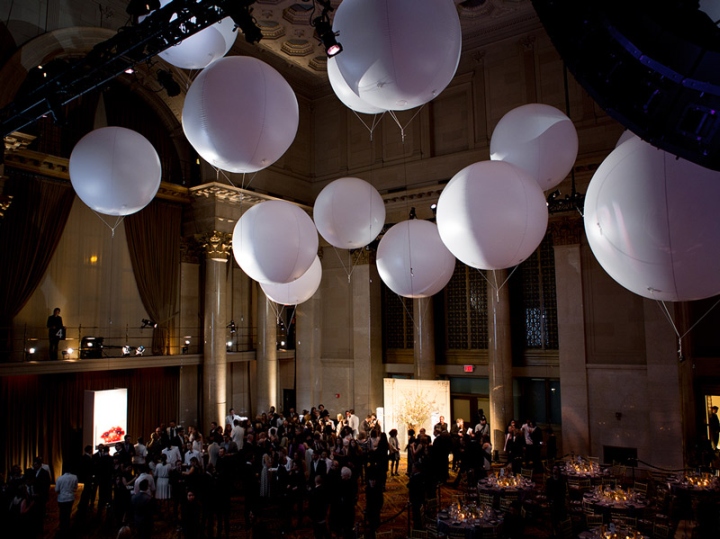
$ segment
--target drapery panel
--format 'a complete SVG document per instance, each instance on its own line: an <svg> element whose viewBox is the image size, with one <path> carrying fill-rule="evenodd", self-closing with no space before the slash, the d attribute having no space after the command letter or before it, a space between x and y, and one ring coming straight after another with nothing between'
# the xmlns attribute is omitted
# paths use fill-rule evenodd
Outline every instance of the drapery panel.
<svg viewBox="0 0 720 539"><path fill-rule="evenodd" d="M0 379L0 409L5 410L0 416L0 431L6 441L0 445L0 470L9 471L13 464L19 464L23 470L31 465L33 457L40 454L51 467L55 478L61 474L63 462L68 462L72 465L82 454L83 428L93 428L84 424L84 391L128 388L128 432L134 443L139 435L148 439L156 426L176 419L179 404L179 367L168 367L99 372L13 376Z"/></svg>
<svg viewBox="0 0 720 539"><path fill-rule="evenodd" d="M75 195L70 183L37 176L8 168L7 173L9 179L6 183L4 193L13 196L11 205L0 223L0 252L3 259L0 269L0 353L11 351L11 330L12 320L20 311L30 298L42 279L57 247L68 219Z"/></svg>
<svg viewBox="0 0 720 539"><path fill-rule="evenodd" d="M124 222L131 262L142 302L148 314L157 325L153 332L152 355L164 355L169 353L170 333L171 321L177 314L180 260L181 208L174 204L155 200L140 212L127 216Z"/></svg>

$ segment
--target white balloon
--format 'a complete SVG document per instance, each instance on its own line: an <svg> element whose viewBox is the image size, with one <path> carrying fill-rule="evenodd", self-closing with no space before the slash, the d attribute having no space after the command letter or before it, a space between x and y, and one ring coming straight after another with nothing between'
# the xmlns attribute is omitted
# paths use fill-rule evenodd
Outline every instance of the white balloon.
<svg viewBox="0 0 720 539"><path fill-rule="evenodd" d="M452 277L455 266L455 258L444 245L440 238L435 224L424 220L411 220L398 223L388 230L379 243L376 260L379 275L385 284L398 295L410 298L420 298L432 296L444 288Z"/></svg>
<svg viewBox="0 0 720 539"><path fill-rule="evenodd" d="M318 247L318 235L312 220L300 207L285 201L274 200L263 202L252 207L244 213L235 226L232 241L233 253L237 262L247 275L258 282L287 283L300 278L310 267L317 253Z"/></svg>
<svg viewBox="0 0 720 539"><path fill-rule="evenodd" d="M375 188L367 182L359 178L345 177L336 180L327 185L319 194L314 204L313 217L319 233L327 242L336 247L344 249L353 249L366 246L374 240L383 228L386 214L383 199Z"/></svg>
<svg viewBox="0 0 720 539"><path fill-rule="evenodd" d="M589 244L598 262L613 279L632 292L647 298L665 301L690 301L717 295L720 290L720 221L717 217L717 202L720 198L720 172L712 171L658 149L636 137L619 145L603 162L594 174L587 190L584 213L585 229Z"/></svg>
<svg viewBox="0 0 720 539"><path fill-rule="evenodd" d="M234 43L237 35L234 22L231 17L227 17L218 22L184 39L179 43L159 53L159 56L169 63L177 67L185 69L203 69L212 62L226 55ZM160 7L164 7L173 0L161 0ZM142 23L146 16L141 16L138 21ZM171 21L177 19L176 15L172 15Z"/></svg>
<svg viewBox="0 0 720 539"><path fill-rule="evenodd" d="M436 215L439 234L447 248L461 261L471 267L489 270L508 268L519 264L532 254L544 238L548 221L547 203L540 187L527 172L504 161L483 161L471 165L458 172L445 187L438 200Z"/></svg>
<svg viewBox="0 0 720 539"><path fill-rule="evenodd" d="M298 305L310 299L315 293L319 287L322 277L322 267L319 257L316 255L315 259L309 269L300 278L288 283L259 283L262 289L268 298L277 303L284 305Z"/></svg>
<svg viewBox="0 0 720 539"><path fill-rule="evenodd" d="M69 173L74 190L80 199L89 207L99 213L116 216L128 215L139 211L152 201L160 186L162 173L160 160L154 147L144 136L132 130L120 127L105 127L93 131L84 136L75 146L69 159Z"/></svg>
<svg viewBox="0 0 720 539"><path fill-rule="evenodd" d="M337 9L333 22L333 30L339 33L338 40L343 46L343 52L335 57L344 81L351 91L367 104L385 110L407 110L429 102L442 92L454 77L459 61L462 43L461 29L457 10L452 0L344 0Z"/></svg>
<svg viewBox="0 0 720 539"><path fill-rule="evenodd" d="M376 114L385 112L385 110L368 104L361 99L347 84L341 74L337 65L336 57L332 57L327 60L327 69L329 81L333 90L342 103L352 110L360 113L369 114Z"/></svg>
<svg viewBox="0 0 720 539"><path fill-rule="evenodd" d="M185 99L182 118L183 128L187 139L199 154L212 165L230 172L255 172L269 166L282 156L292 143L298 130L299 112L297 100L291 87L277 71L263 62L252 57L230 56L214 62L201 72L191 86Z"/></svg>
<svg viewBox="0 0 720 539"><path fill-rule="evenodd" d="M521 106L511 110L502 117L493 131L490 144L490 160L502 160L513 164L525 170L536 180L544 191L559 185L572 169L578 154L578 135L573 123L564 113L552 106L534 103Z"/></svg>
<svg viewBox="0 0 720 539"><path fill-rule="evenodd" d="M627 129L623 131L623 132L616 143L615 147L617 148L619 145L633 138L637 138L637 136L631 131Z"/></svg>

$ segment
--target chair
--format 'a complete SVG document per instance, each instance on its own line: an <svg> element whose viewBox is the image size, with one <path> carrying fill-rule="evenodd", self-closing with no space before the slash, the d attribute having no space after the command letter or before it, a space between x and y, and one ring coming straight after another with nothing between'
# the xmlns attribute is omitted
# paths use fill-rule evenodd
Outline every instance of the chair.
<svg viewBox="0 0 720 539"><path fill-rule="evenodd" d="M424 514L434 517L436 516L438 508L438 502L437 498L430 498L425 500L424 507Z"/></svg>
<svg viewBox="0 0 720 539"><path fill-rule="evenodd" d="M501 498L499 504L499 510L503 512L508 513L512 511L512 507L513 501L508 499L509 498Z"/></svg>
<svg viewBox="0 0 720 539"><path fill-rule="evenodd" d="M586 525L588 529L598 528L603 525L603 515L599 514L586 514Z"/></svg>
<svg viewBox="0 0 720 539"><path fill-rule="evenodd" d="M646 496L647 496L648 488L648 484L643 482L635 481L634 483L633 490L638 493L640 493Z"/></svg>
<svg viewBox="0 0 720 539"><path fill-rule="evenodd" d="M434 517L430 517L429 515L423 515L423 523L424 527L428 534L431 539L435 539L444 535L439 533L437 525L437 522Z"/></svg>
<svg viewBox="0 0 720 539"><path fill-rule="evenodd" d="M588 455L587 460L591 463L600 465L600 461L599 457L589 456Z"/></svg>
<svg viewBox="0 0 720 539"><path fill-rule="evenodd" d="M446 533L446 537L450 539L464 539L466 538L466 534L465 530L459 529L461 530L449 529L448 529Z"/></svg>
<svg viewBox="0 0 720 539"><path fill-rule="evenodd" d="M479 539L495 539L498 537L496 528L488 529L484 528L480 530ZM477 535L476 533L476 537L478 537Z"/></svg>
<svg viewBox="0 0 720 539"><path fill-rule="evenodd" d="M559 535L561 539L574 539L573 532L572 521L568 516L568 518L560 522L559 527Z"/></svg>
<svg viewBox="0 0 720 539"><path fill-rule="evenodd" d="M533 478L533 469L521 468L521 470L520 475L527 478L527 479L532 480Z"/></svg>
<svg viewBox="0 0 720 539"><path fill-rule="evenodd" d="M603 477L602 480L602 486L610 485L612 488L616 488L617 483L617 479L614 477Z"/></svg>
<svg viewBox="0 0 720 539"><path fill-rule="evenodd" d="M394 532L391 530L387 531L376 532L375 534L375 538L378 539L393 539L394 537Z"/></svg>
<svg viewBox="0 0 720 539"><path fill-rule="evenodd" d="M633 528L637 528L638 524L638 519L639 518L635 517L626 516L624 519L626 526Z"/></svg>
<svg viewBox="0 0 720 539"><path fill-rule="evenodd" d="M483 493L479 493L478 496L478 500L480 504L483 504L493 506L494 504L494 499L493 495Z"/></svg>
<svg viewBox="0 0 720 539"><path fill-rule="evenodd" d="M670 530L669 526L664 525L660 524L654 524L653 529L652 535L652 539L668 539L670 536Z"/></svg>
<svg viewBox="0 0 720 539"><path fill-rule="evenodd" d="M421 530L417 530L413 529L408 537L410 539L429 539L429 534L427 531Z"/></svg>

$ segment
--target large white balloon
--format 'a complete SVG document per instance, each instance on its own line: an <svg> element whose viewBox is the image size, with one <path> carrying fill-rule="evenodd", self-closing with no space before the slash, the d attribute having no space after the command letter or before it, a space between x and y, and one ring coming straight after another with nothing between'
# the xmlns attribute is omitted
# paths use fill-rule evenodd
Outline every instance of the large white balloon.
<svg viewBox="0 0 720 539"><path fill-rule="evenodd" d="M635 137L619 145L603 162L594 175L587 190L584 213L585 229L589 244L597 260L609 275L625 288L643 297L665 301L691 301L717 295L720 291L720 222L717 215L717 202L720 198L720 174L662 151Z"/></svg>
<svg viewBox="0 0 720 539"><path fill-rule="evenodd" d="M237 35L234 22L231 17L227 17L218 22L184 39L179 43L159 53L159 56L169 63L177 67L185 69L203 69L212 62L226 55L234 43ZM159 6L164 7L173 0L161 0ZM171 21L177 19L176 15L172 15ZM140 23L144 20L144 16L139 18Z"/></svg>
<svg viewBox="0 0 720 539"><path fill-rule="evenodd" d="M341 74L337 65L336 57L332 57L327 60L327 69L329 82L336 95L344 105L357 112L367 114L376 114L385 112L385 110L371 105L363 101L347 84Z"/></svg>
<svg viewBox="0 0 720 539"><path fill-rule="evenodd" d="M319 233L327 242L336 247L344 249L353 249L366 246L374 240L383 228L386 214L383 199L375 188L367 182L359 178L345 177L336 180L327 185L319 194L314 204L313 217Z"/></svg>
<svg viewBox="0 0 720 539"><path fill-rule="evenodd" d="M80 199L89 207L99 213L116 216L128 215L139 211L152 201L160 186L162 173L160 160L154 147L144 136L132 130L120 127L105 127L93 131L84 136L75 146L69 159L69 173L74 190Z"/></svg>
<svg viewBox="0 0 720 539"><path fill-rule="evenodd" d="M578 153L578 135L573 123L564 113L552 106L541 104L527 104L511 110L502 117L493 131L490 144L490 160L502 160L513 164L527 171L545 191L559 185L572 169Z"/></svg>
<svg viewBox="0 0 720 539"><path fill-rule="evenodd" d="M212 165L230 172L254 172L269 166L282 156L292 143L298 129L299 113L297 100L291 87L277 71L260 60L251 57L231 56L215 61L201 72L191 86L185 99L182 118L183 128L187 139L199 154Z"/></svg>
<svg viewBox="0 0 720 539"><path fill-rule="evenodd" d="M424 220L410 220L398 223L388 230L379 243L376 260L379 275L385 284L398 295L410 298L420 298L432 296L444 288L452 277L455 266L455 258L442 243L435 224Z"/></svg>
<svg viewBox="0 0 720 539"><path fill-rule="evenodd" d="M300 278L310 267L317 254L318 246L318 235L312 219L299 207L286 201L273 200L260 203L247 210L238 221L234 229L232 241L233 253L237 262L246 274L258 282L287 283Z"/></svg>
<svg viewBox="0 0 720 539"><path fill-rule="evenodd" d="M300 278L288 283L259 283L262 289L268 298L277 303L284 305L295 305L300 304L310 299L315 293L319 287L322 277L322 267L319 257L316 255L315 259L309 269Z"/></svg>
<svg viewBox="0 0 720 539"><path fill-rule="evenodd" d="M436 215L439 234L447 248L461 261L471 267L489 270L508 268L519 264L534 252L541 242L547 229L548 217L547 204L541 189L529 174L518 167L502 161L483 161L471 165L458 172L445 187L438 201Z"/></svg>
<svg viewBox="0 0 720 539"><path fill-rule="evenodd" d="M333 30L339 33L338 40L343 46L343 52L335 57L341 74L348 88L365 103L384 110L407 110L429 102L442 92L454 77L459 61L462 42L461 29L456 7L452 0L344 0L337 9L333 22Z"/></svg>

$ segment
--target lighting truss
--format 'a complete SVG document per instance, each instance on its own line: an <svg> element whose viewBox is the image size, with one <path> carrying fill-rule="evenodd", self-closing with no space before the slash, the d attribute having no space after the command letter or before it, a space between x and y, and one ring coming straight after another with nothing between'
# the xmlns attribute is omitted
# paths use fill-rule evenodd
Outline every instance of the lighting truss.
<svg viewBox="0 0 720 539"><path fill-rule="evenodd" d="M130 69L207 27L229 16L234 18L238 11L249 12L254 0L174 0L165 6L149 14L141 23L121 28L115 36L98 44L83 58L73 63L35 88L30 88L25 95L19 96L9 105L0 110L0 139L19 130L45 115L55 114L60 108L77 98L105 84Z"/></svg>

